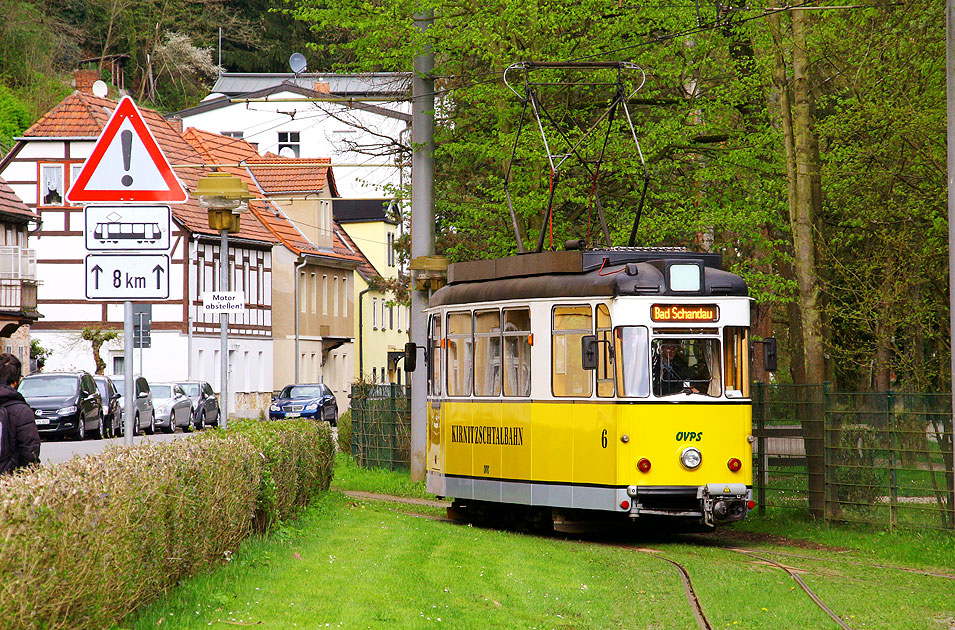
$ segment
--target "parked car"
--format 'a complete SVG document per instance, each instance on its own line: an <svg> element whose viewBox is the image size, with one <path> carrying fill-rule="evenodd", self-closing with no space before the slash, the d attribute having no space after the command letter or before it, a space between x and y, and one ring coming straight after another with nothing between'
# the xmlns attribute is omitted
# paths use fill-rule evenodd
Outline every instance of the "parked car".
<svg viewBox="0 0 955 630"><path fill-rule="evenodd" d="M287 385L277 397L273 398L270 408L269 415L270 419L296 418L301 417L327 421L333 426L337 426L338 410L336 398L327 385L320 383Z"/></svg>
<svg viewBox="0 0 955 630"><path fill-rule="evenodd" d="M105 432L103 414L103 402L93 378L88 372L54 372L28 375L21 381L18 390L34 411L37 428L41 435L69 435L78 440L84 440L89 432L101 439Z"/></svg>
<svg viewBox="0 0 955 630"><path fill-rule="evenodd" d="M218 399L209 383L204 381L179 381L178 383L193 402L193 426L200 431L205 426L218 426L219 422L220 410Z"/></svg>
<svg viewBox="0 0 955 630"><path fill-rule="evenodd" d="M123 409L120 405L121 396L113 382L108 376L100 375L96 375L93 377L102 400L103 406L104 425L106 430L106 437L115 437L121 434L122 427L122 413Z"/></svg>
<svg viewBox="0 0 955 630"><path fill-rule="evenodd" d="M159 428L168 433L173 433L177 427L181 427L184 432L192 426L192 401L177 383L153 383L150 387L153 399L155 418L155 427Z"/></svg>
<svg viewBox="0 0 955 630"><path fill-rule="evenodd" d="M155 430L155 421L153 401L149 385L144 377L139 376L134 378L136 395L134 403L133 434L138 435L143 429L148 434L153 434ZM118 375L113 381L121 397L118 402L125 411L125 379ZM125 430L125 421L122 428Z"/></svg>

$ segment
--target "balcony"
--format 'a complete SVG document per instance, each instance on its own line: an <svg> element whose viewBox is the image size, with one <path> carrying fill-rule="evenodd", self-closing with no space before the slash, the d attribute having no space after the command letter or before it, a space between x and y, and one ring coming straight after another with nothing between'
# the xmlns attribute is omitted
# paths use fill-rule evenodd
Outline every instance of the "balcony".
<svg viewBox="0 0 955 630"><path fill-rule="evenodd" d="M21 325L32 323L40 317L37 308L36 254L34 250L13 246L0 246L0 336L7 337Z"/></svg>

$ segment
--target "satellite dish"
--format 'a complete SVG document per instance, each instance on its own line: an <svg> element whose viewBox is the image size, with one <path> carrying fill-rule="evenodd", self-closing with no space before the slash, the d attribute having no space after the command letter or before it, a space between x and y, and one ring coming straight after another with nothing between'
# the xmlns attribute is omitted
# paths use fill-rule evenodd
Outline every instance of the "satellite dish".
<svg viewBox="0 0 955 630"><path fill-rule="evenodd" d="M292 71L297 75L305 71L307 67L307 60L303 54L296 52L289 57L289 65Z"/></svg>
<svg viewBox="0 0 955 630"><path fill-rule="evenodd" d="M102 80L98 80L93 83L92 87L92 91L94 95L98 97L103 98L107 97L108 93L108 87L106 83Z"/></svg>
<svg viewBox="0 0 955 630"><path fill-rule="evenodd" d="M293 149L289 147L283 147L279 152L279 157L290 158L297 158Z"/></svg>

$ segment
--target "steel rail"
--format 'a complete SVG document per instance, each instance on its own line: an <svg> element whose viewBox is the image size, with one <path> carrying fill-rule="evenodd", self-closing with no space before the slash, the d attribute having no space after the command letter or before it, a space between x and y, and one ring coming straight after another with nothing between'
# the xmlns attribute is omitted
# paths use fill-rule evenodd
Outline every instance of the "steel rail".
<svg viewBox="0 0 955 630"><path fill-rule="evenodd" d="M679 563L661 554L661 552L655 550L624 545L613 545L621 548L633 550L667 562L674 566L678 569L687 599L691 605L697 625L700 630L713 630L713 628L703 611L701 603L693 588L689 574L685 567Z"/></svg>
<svg viewBox="0 0 955 630"><path fill-rule="evenodd" d="M736 548L726 547L725 549L761 560L783 570L793 578L806 593L815 604L821 609L844 630L853 630L814 593L810 587L803 581L799 575L788 567L782 564L769 559L747 550Z"/></svg>

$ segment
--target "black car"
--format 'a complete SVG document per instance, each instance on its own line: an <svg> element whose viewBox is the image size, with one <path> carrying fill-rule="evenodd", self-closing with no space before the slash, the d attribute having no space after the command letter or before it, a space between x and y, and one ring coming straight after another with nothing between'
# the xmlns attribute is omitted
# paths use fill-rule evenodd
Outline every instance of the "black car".
<svg viewBox="0 0 955 630"><path fill-rule="evenodd" d="M109 377L102 375L97 375L93 377L99 391L103 404L103 409L104 423L107 435L104 437L115 437L120 435L122 431L122 415L123 411L120 405L121 395L112 381Z"/></svg>
<svg viewBox="0 0 955 630"><path fill-rule="evenodd" d="M321 383L312 384L298 384L286 386L277 397L273 399L269 412L270 419L296 418L300 417L321 420L326 420L333 426L337 426L338 411L337 400L328 386Z"/></svg>
<svg viewBox="0 0 955 630"><path fill-rule="evenodd" d="M84 440L89 432L99 438L103 437L105 430L102 398L92 376L86 372L53 372L25 376L17 389L34 411L37 427L41 435L69 435L79 440Z"/></svg>
<svg viewBox="0 0 955 630"><path fill-rule="evenodd" d="M204 426L218 426L219 422L220 410L218 399L210 384L204 381L179 381L178 383L193 402L193 426L200 431Z"/></svg>

